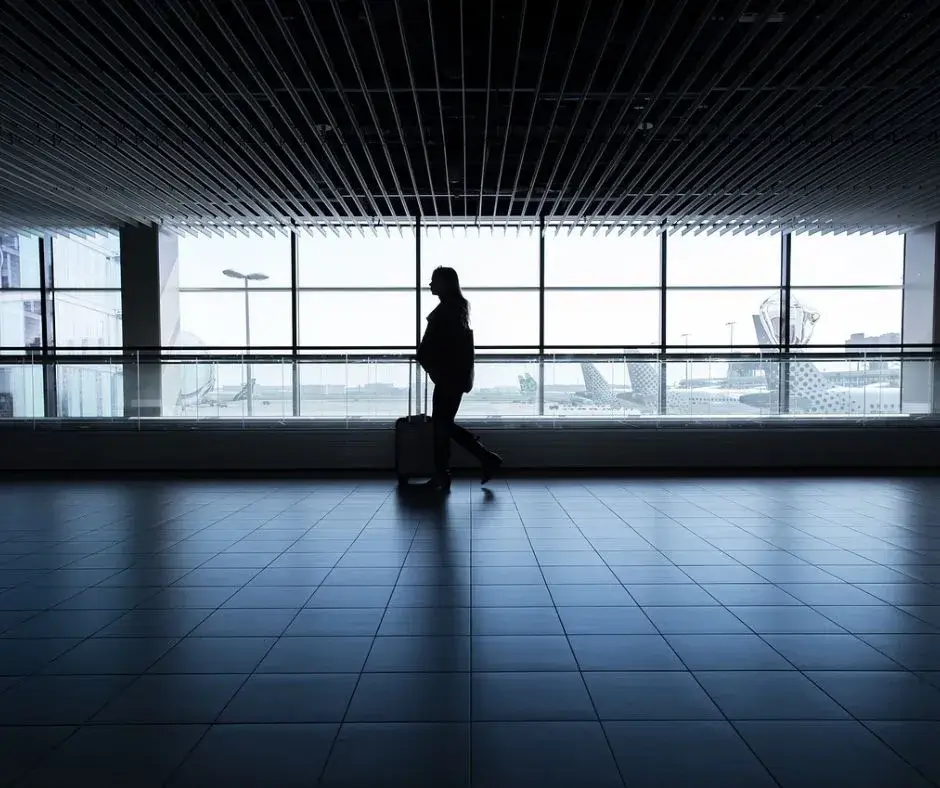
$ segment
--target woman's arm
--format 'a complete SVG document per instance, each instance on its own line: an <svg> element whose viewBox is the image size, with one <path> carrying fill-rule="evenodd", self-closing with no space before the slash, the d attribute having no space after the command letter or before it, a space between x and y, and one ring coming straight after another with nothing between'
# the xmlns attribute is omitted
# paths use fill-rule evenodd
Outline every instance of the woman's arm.
<svg viewBox="0 0 940 788"><path fill-rule="evenodd" d="M418 348L417 355L418 362L433 379L434 375L432 369L436 368L439 364L440 329L437 320L432 317L428 320L426 329Z"/></svg>

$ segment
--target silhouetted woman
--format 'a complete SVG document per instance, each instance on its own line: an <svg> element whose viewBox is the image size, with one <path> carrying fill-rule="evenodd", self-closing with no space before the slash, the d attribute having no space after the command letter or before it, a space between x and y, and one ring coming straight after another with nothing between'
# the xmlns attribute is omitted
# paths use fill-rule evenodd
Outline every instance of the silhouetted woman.
<svg viewBox="0 0 940 788"><path fill-rule="evenodd" d="M454 423L463 395L472 389L474 372L473 337L469 321L469 305L461 291L456 270L446 267L439 267L433 273L430 284L431 293L439 297L441 303L428 315L426 331L418 349L418 361L434 383L432 422L434 434L434 458L436 473L428 485L444 490L450 489L450 441L452 440L475 456L482 465L482 484L488 482L502 463L502 457L483 446L479 439L464 428Z"/></svg>

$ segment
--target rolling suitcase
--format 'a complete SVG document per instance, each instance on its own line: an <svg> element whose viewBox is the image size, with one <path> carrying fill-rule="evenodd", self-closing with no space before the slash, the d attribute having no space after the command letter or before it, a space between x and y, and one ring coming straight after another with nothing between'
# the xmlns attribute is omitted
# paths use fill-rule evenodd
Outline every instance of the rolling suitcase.
<svg viewBox="0 0 940 788"><path fill-rule="evenodd" d="M408 415L395 421L395 471L400 485L407 485L412 478L429 478L434 474L433 455L433 432L431 420L427 413L428 385L427 375L425 375L424 398L424 411L420 414L412 414L412 376L409 368L408 407Z"/></svg>

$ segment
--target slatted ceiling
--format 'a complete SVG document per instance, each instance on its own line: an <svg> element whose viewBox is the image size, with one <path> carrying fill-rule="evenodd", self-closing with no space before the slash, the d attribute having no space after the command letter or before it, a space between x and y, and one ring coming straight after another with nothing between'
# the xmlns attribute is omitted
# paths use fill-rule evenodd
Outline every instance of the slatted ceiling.
<svg viewBox="0 0 940 788"><path fill-rule="evenodd" d="M420 216L427 222L507 222L544 217L550 227L568 223L604 232L669 228L710 233L908 229L940 219L940 163L934 132L940 117L940 5L919 0L497 0L114 0L106 4L50 0L0 0L0 118L0 227L21 231L156 222L193 232L276 231L278 226L335 228L347 222L362 230Z"/></svg>

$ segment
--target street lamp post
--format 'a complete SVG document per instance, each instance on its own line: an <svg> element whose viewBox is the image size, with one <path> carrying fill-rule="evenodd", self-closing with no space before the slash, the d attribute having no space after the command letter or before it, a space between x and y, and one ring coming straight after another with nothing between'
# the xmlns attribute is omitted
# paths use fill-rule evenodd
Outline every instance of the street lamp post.
<svg viewBox="0 0 940 788"><path fill-rule="evenodd" d="M686 358L686 384L690 386L691 385L690 381L691 375L690 360L688 356L689 339L690 335L689 333L683 333L681 336L683 337L685 346Z"/></svg>
<svg viewBox="0 0 940 788"><path fill-rule="evenodd" d="M231 269L225 269L222 273L231 278L242 280L244 284L244 295L246 338L246 354L250 356L250 321L249 288L249 281L263 281L269 279L267 275L260 273L243 274ZM246 376L246 399L248 416L252 416L252 408L253 390L251 372L251 362L246 360L245 364Z"/></svg>

